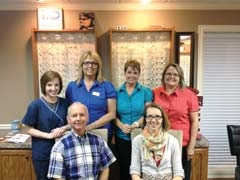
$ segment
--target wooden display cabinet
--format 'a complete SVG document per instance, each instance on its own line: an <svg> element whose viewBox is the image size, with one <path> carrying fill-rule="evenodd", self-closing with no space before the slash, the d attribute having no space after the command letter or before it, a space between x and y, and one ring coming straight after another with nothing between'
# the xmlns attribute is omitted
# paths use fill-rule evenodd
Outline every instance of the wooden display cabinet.
<svg viewBox="0 0 240 180"><path fill-rule="evenodd" d="M0 176L2 180L20 180L18 179L25 180L35 180L36 178L34 173L33 164L32 166L31 150L0 150Z"/></svg>
<svg viewBox="0 0 240 180"><path fill-rule="evenodd" d="M192 180L207 180L208 178L208 147L198 147L200 148L195 148L195 153L192 162L191 179Z"/></svg>

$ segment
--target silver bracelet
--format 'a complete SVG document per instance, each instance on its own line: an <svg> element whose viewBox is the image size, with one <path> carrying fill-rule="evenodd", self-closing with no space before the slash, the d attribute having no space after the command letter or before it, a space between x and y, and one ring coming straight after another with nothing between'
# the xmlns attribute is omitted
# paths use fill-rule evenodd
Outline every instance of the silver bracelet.
<svg viewBox="0 0 240 180"><path fill-rule="evenodd" d="M136 120L135 122L132 123L136 125L136 128L139 128L139 124Z"/></svg>

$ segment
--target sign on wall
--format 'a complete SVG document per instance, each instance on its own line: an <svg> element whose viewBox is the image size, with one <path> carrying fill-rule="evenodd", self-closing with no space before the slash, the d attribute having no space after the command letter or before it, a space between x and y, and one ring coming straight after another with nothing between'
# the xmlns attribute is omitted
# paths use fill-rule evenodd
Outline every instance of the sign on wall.
<svg viewBox="0 0 240 180"><path fill-rule="evenodd" d="M61 8L38 8L38 29L41 30L62 30L63 28L63 9Z"/></svg>

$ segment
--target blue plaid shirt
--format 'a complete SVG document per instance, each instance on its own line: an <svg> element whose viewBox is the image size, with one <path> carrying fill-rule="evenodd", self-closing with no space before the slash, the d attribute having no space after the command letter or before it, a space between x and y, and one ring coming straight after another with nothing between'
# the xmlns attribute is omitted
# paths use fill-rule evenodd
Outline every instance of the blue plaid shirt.
<svg viewBox="0 0 240 180"><path fill-rule="evenodd" d="M88 132L82 137L79 136L72 131L72 132L66 135L57 142L55 144L52 149L50 160L48 175L48 178L60 178L70 180L77 180L81 179L88 180L97 180L99 175L100 171L110 166L116 159L112 152L104 140L100 136L92 134Z"/></svg>

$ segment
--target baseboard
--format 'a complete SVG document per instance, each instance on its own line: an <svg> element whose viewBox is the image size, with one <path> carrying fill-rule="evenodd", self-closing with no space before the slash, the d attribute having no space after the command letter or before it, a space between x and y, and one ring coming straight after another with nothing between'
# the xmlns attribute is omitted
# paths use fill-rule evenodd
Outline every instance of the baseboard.
<svg viewBox="0 0 240 180"><path fill-rule="evenodd" d="M0 124L0 129L11 129L11 124Z"/></svg>
<svg viewBox="0 0 240 180"><path fill-rule="evenodd" d="M234 178L232 179L234 179L235 170L235 166L231 165L221 165L223 166L220 165L216 166L208 166L208 179L213 179L217 180L219 179L224 180L222 179L226 178L226 180Z"/></svg>
<svg viewBox="0 0 240 180"><path fill-rule="evenodd" d="M235 178L208 178L208 180L235 180Z"/></svg>

